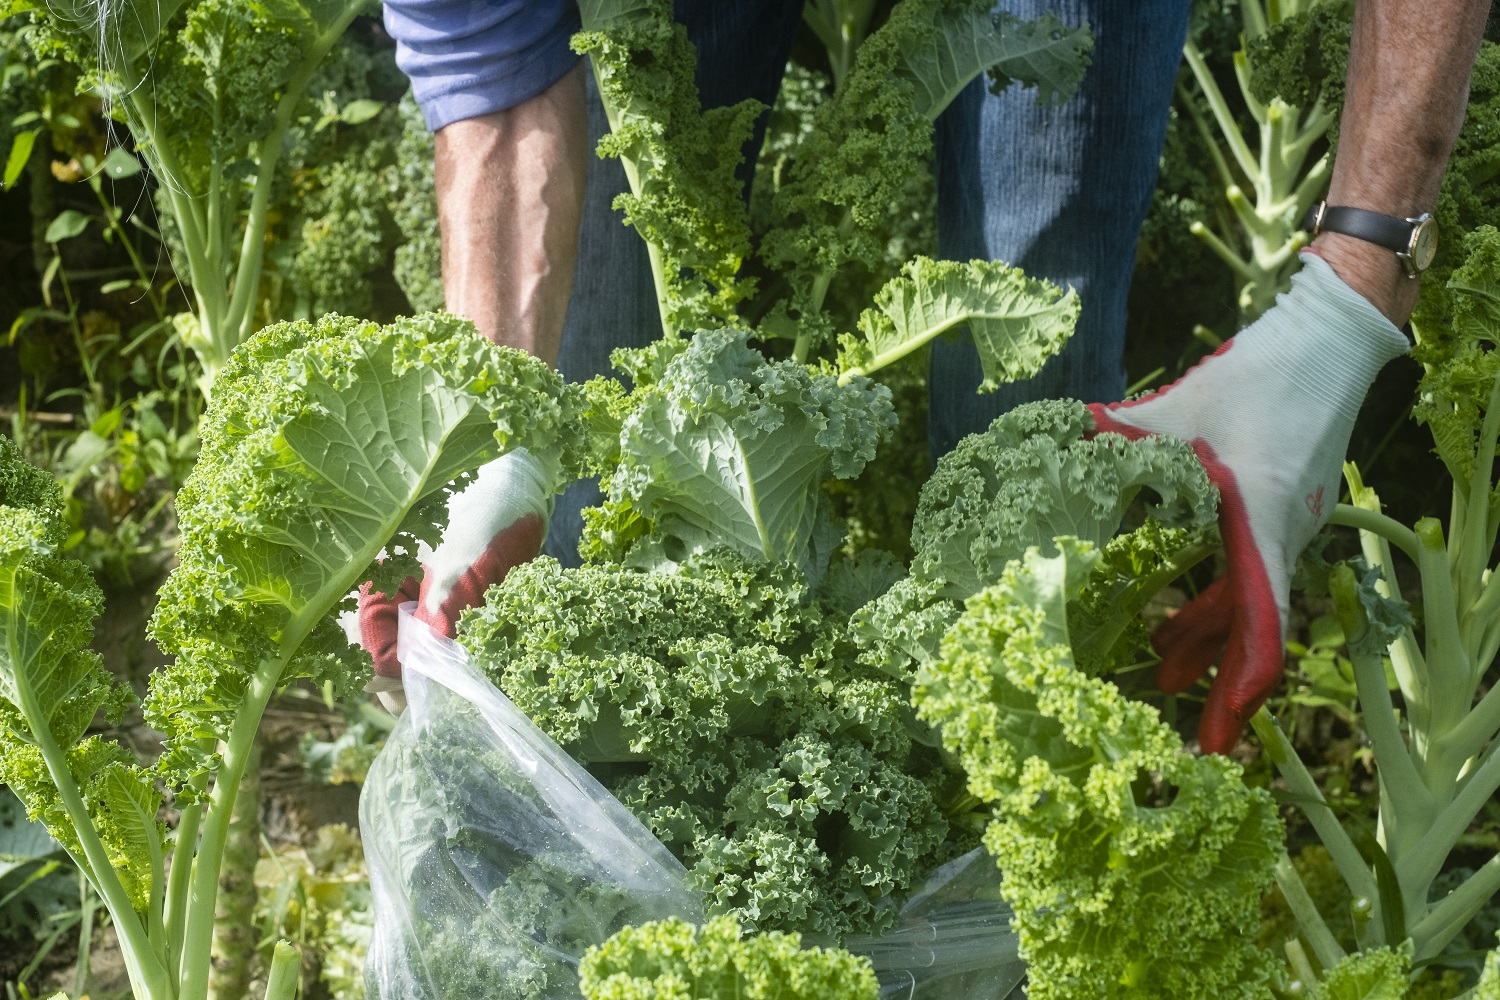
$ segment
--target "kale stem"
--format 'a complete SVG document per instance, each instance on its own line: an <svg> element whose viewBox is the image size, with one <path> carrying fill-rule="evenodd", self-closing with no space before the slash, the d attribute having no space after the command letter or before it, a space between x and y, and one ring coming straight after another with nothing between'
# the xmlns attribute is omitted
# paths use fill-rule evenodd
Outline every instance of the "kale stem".
<svg viewBox="0 0 1500 1000"><path fill-rule="evenodd" d="M1492 857L1460 886L1452 891L1413 927L1411 934L1415 947L1415 959L1420 960L1434 956L1500 891L1500 853Z"/></svg>
<svg viewBox="0 0 1500 1000"><path fill-rule="evenodd" d="M1292 792L1301 799L1300 806L1325 846L1353 896L1374 899L1379 896L1374 877L1349 835L1327 804L1317 784L1272 716L1262 707L1252 718L1251 723L1272 761Z"/></svg>
<svg viewBox="0 0 1500 1000"><path fill-rule="evenodd" d="M262 662L249 684L234 719L215 781L203 828L202 842L194 860L186 912L179 982L180 1000L202 1000L207 994L213 930L220 870L238 787L266 707L288 661L311 627L288 625L281 645L282 655Z"/></svg>
<svg viewBox="0 0 1500 1000"><path fill-rule="evenodd" d="M1345 953L1322 917L1288 855L1283 853L1276 863L1275 872L1276 883L1324 970L1330 969L1345 957Z"/></svg>
<svg viewBox="0 0 1500 1000"><path fill-rule="evenodd" d="M1345 504L1337 504L1330 518L1330 524L1356 528L1362 531L1372 533L1395 545L1411 558L1414 562L1418 561L1418 543L1416 533L1385 514Z"/></svg>
<svg viewBox="0 0 1500 1000"><path fill-rule="evenodd" d="M87 862L80 866L104 900L111 914L132 985L141 1000L171 1000L172 993L163 968L156 962L148 935L113 867L74 779L65 754L54 737L47 716L39 710L29 686L17 684L18 704L30 727L35 745L41 753Z"/></svg>

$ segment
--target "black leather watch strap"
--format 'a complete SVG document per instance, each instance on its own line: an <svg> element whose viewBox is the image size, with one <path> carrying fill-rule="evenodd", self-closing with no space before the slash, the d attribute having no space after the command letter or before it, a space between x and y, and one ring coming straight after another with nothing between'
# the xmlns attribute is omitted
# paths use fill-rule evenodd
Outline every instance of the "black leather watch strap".
<svg viewBox="0 0 1500 1000"><path fill-rule="evenodd" d="M1346 206L1322 206L1320 217L1318 211L1320 206L1315 205L1307 229L1315 234L1319 232L1334 232L1360 239L1392 250L1401 254L1407 253L1411 245L1414 225L1411 221L1368 210Z"/></svg>

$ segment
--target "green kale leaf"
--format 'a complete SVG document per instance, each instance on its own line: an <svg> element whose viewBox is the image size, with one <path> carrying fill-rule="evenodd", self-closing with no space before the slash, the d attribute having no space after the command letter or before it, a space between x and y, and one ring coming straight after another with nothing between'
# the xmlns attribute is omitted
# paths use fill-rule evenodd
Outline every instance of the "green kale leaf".
<svg viewBox="0 0 1500 1000"><path fill-rule="evenodd" d="M912 694L920 716L940 729L945 746L962 760L971 793L994 809L984 842L996 859L1030 976L1028 994L1038 999L1262 997L1273 973L1273 961L1253 940L1263 895L1286 836L1270 794L1244 785L1239 765L1221 756L1185 756L1179 736L1148 705L1128 699L1110 683L1087 677L1072 660L1067 605L1077 599L1101 556L1091 543L1061 536L1049 558L1034 548L1005 568L998 583L967 601L965 613L942 641L940 657L921 666Z"/></svg>
<svg viewBox="0 0 1500 1000"><path fill-rule="evenodd" d="M698 928L677 918L623 929L601 946L589 949L580 966L580 984L586 1000L761 1000L875 1000L880 991L869 961L837 949L802 948L799 934L768 933L743 936L735 919L721 916Z"/></svg>
<svg viewBox="0 0 1500 1000"><path fill-rule="evenodd" d="M820 507L821 483L830 476L847 479L858 475L895 422L888 389L859 376L842 383L832 375L813 375L806 366L790 361L770 362L746 344L747 334L734 330L702 331L668 364L660 380L634 393L619 435L619 465L609 475L614 524L633 515L650 520L669 560L680 561L692 553L725 544L751 557L813 567L812 545Z"/></svg>
<svg viewBox="0 0 1500 1000"><path fill-rule="evenodd" d="M968 833L949 825L940 804L958 790L959 778L927 743L936 742L910 715L906 685L858 663L840 617L826 612L796 567L753 560L723 549L689 559L669 574L615 564L567 570L544 558L514 569L461 624L459 637L474 662L531 718L623 801L688 866L690 883L706 895L710 912L732 914L756 930L800 930L830 936L877 931L894 920L900 897L933 867L973 845Z"/></svg>

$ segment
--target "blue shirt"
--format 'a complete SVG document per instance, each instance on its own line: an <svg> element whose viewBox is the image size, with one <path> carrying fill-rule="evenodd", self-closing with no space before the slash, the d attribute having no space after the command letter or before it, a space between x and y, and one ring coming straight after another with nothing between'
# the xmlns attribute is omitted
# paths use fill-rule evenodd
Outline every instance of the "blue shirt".
<svg viewBox="0 0 1500 1000"><path fill-rule="evenodd" d="M575 0L385 0L384 24L397 43L397 64L412 81L414 94L430 129L435 130L453 122L513 107L545 91L575 65L580 58L569 49L569 38L581 27Z"/></svg>

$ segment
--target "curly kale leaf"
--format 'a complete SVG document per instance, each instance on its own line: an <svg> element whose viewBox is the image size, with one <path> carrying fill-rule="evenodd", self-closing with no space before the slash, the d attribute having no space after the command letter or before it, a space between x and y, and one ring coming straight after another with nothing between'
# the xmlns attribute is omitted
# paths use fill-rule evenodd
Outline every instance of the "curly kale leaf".
<svg viewBox="0 0 1500 1000"><path fill-rule="evenodd" d="M26 463L13 441L0 437L0 781L11 786L37 820L86 867L107 859L134 907L144 908L160 874L162 829L156 817L162 799L150 777L140 770L124 747L84 735L98 713L117 718L133 698L128 688L111 677L90 645L93 623L103 606L103 595L84 564L60 555L66 534L61 487L47 473ZM83 801L72 801L54 782L53 767L65 771ZM78 827L90 820L99 837L85 845Z"/></svg>
<svg viewBox="0 0 1500 1000"><path fill-rule="evenodd" d="M968 437L940 461L920 496L912 537L914 552L910 575L855 614L851 625L866 662L898 678L937 655L939 640L960 614L960 602L998 580L1005 566L1033 546L1050 552L1055 535L1073 534L1104 548L1104 558L1079 602L1070 607L1070 622L1078 629L1075 653L1083 671L1097 676L1130 664L1146 645L1147 629L1139 614L1161 588L1218 547L1213 525L1217 494L1189 446L1175 439L1153 437L1132 442L1111 433L1084 440L1093 425L1086 408L1075 400L1026 404L997 419L984 433ZM1144 489L1159 500L1139 527L1115 538L1128 509Z"/></svg>
<svg viewBox="0 0 1500 1000"><path fill-rule="evenodd" d="M1489 953L1485 961L1482 973L1474 995L1474 1000L1500 1000L1500 947Z"/></svg>
<svg viewBox="0 0 1500 1000"><path fill-rule="evenodd" d="M1274 961L1253 942L1262 896L1286 837L1270 794L1244 785L1239 765L1219 756L1183 755L1180 737L1150 707L1079 671L1071 653L1067 610L1098 563L1099 553L1086 541L1056 538L1057 555L1045 557L1035 548L1007 566L998 583L968 601L964 615L943 640L940 657L920 668L913 695L920 716L939 728L946 747L958 755L969 777L969 791L994 809L984 843L996 858L1030 975L1029 995L1042 1000L1095 998L1258 997L1266 993Z"/></svg>
<svg viewBox="0 0 1500 1000"><path fill-rule="evenodd" d="M667 335L734 322L736 304L754 291L754 281L739 277L740 264L751 252L748 217L736 171L743 159L743 149L764 106L751 99L730 107L702 110L695 82L696 55L683 26L674 21L671 0L597 0L580 5L584 30L573 38L573 50L590 57L612 132L598 146L599 156L620 158L632 189L614 202L650 246Z"/></svg>
<svg viewBox="0 0 1500 1000"><path fill-rule="evenodd" d="M1500 230L1485 225L1464 240L1465 261L1449 278L1447 307L1455 336L1446 341L1445 354L1430 364L1419 386L1414 417L1429 427L1439 455L1457 483L1467 483L1473 472L1479 436L1492 393L1500 377L1500 357L1488 346L1500 342Z"/></svg>
<svg viewBox="0 0 1500 1000"><path fill-rule="evenodd" d="M1358 952L1346 957L1326 973L1325 978L1309 993L1314 1000L1403 1000L1408 996L1410 961L1409 957L1385 947Z"/></svg>
<svg viewBox="0 0 1500 1000"><path fill-rule="evenodd" d="M579 967L580 984L585 1000L656 1000L670 996L676 1000L875 1000L880 990L869 961L837 949L802 948L800 935L776 933L745 935L732 917L719 917L698 928L677 918L623 929L601 946L589 950Z"/></svg>
<svg viewBox="0 0 1500 1000"><path fill-rule="evenodd" d="M1086 407L1072 400L1023 405L997 419L984 433L970 436L940 462L922 492L913 533L912 576L945 582L944 595L960 601L997 580L1004 566L1034 545L1050 551L1052 537L1069 533L1101 546L1117 532L1127 508L1144 488L1159 498L1150 516L1170 526L1205 525L1213 520L1217 495L1191 448L1175 438L1148 438L1132 442L1111 433L1083 439L1093 426Z"/></svg>
<svg viewBox="0 0 1500 1000"><path fill-rule="evenodd" d="M746 344L747 333L730 330L700 332L667 366L661 380L635 393L620 433L620 462L609 478L615 523L633 513L649 520L667 541L666 556L677 562L691 553L725 544L751 557L810 567L823 479L857 477L895 421L888 389L859 376L841 385L835 376L811 374L806 366L790 361L770 362Z"/></svg>
<svg viewBox="0 0 1500 1000"><path fill-rule="evenodd" d="M1245 48L1251 94L1264 105L1278 97L1294 107L1310 108L1321 101L1323 108L1337 116L1343 105L1353 8L1350 0L1318 0L1306 8L1269 24L1265 31L1246 41Z"/></svg>
<svg viewBox="0 0 1500 1000"><path fill-rule="evenodd" d="M1074 658L1079 669L1091 676L1104 676L1134 664L1138 652L1149 647L1150 626L1141 613L1165 586L1221 547L1217 529L1212 524L1176 529L1149 518L1139 527L1108 540L1081 596L1068 605L1068 622Z"/></svg>
<svg viewBox="0 0 1500 1000"><path fill-rule="evenodd" d="M1076 294L998 262L975 260L966 264L918 257L903 266L902 273L878 292L873 309L866 309L858 321L864 342L849 338L840 366L855 374L870 373L902 358L948 331L966 324L977 348L985 376L978 391L991 392L1003 383L1034 376L1072 335L1081 307Z"/></svg>
<svg viewBox="0 0 1500 1000"><path fill-rule="evenodd" d="M800 145L798 158L787 165L771 209L779 224L764 239L760 253L767 266L790 281L791 294L771 310L762 326L770 334L794 328L800 337L825 338L833 332L823 306L831 278L839 268L854 261L877 271L886 253L880 235L886 232L893 206L900 205L915 175L928 169L932 147L932 124L962 87L987 69L998 68L997 86L1014 79L1038 87L1040 101L1049 102L1073 88L1082 75L1089 46L1086 29L1070 33L1049 16L1034 23L992 16L986 0L905 0L892 10L889 20L860 44L853 68L833 98L816 109L813 130Z"/></svg>
<svg viewBox="0 0 1500 1000"><path fill-rule="evenodd" d="M364 663L327 615L353 586L377 573L382 581L412 571L417 542L434 544L444 522L451 481L521 444L550 461L559 478L579 464L572 442L579 396L541 362L518 351L496 348L455 316L429 315L381 327L338 317L269 327L240 347L222 373L202 425L202 455L176 500L183 538L178 567L165 583L150 634L176 662L153 676L145 716L185 751L206 736L226 737L249 694L263 703L272 688L300 675L350 684ZM383 548L391 555L381 566L374 561Z"/></svg>
<svg viewBox="0 0 1500 1000"><path fill-rule="evenodd" d="M923 873L965 847L963 835L950 829L938 804L957 781L931 750L912 739L926 731L910 717L905 686L857 664L839 618L826 614L797 569L720 551L689 560L674 573L635 570L618 564L565 570L545 558L514 569L461 624L460 638L473 659L527 715L610 788L689 867L691 880L717 912L731 912L756 929L802 930L829 935L877 930L895 917L895 902Z"/></svg>
<svg viewBox="0 0 1500 1000"><path fill-rule="evenodd" d="M392 274L415 312L442 311L445 301L441 277L440 247L434 181L434 137L427 129L414 98L408 92L396 106L402 129L393 162L386 170L387 187L393 194L390 210L404 242L393 253Z"/></svg>

